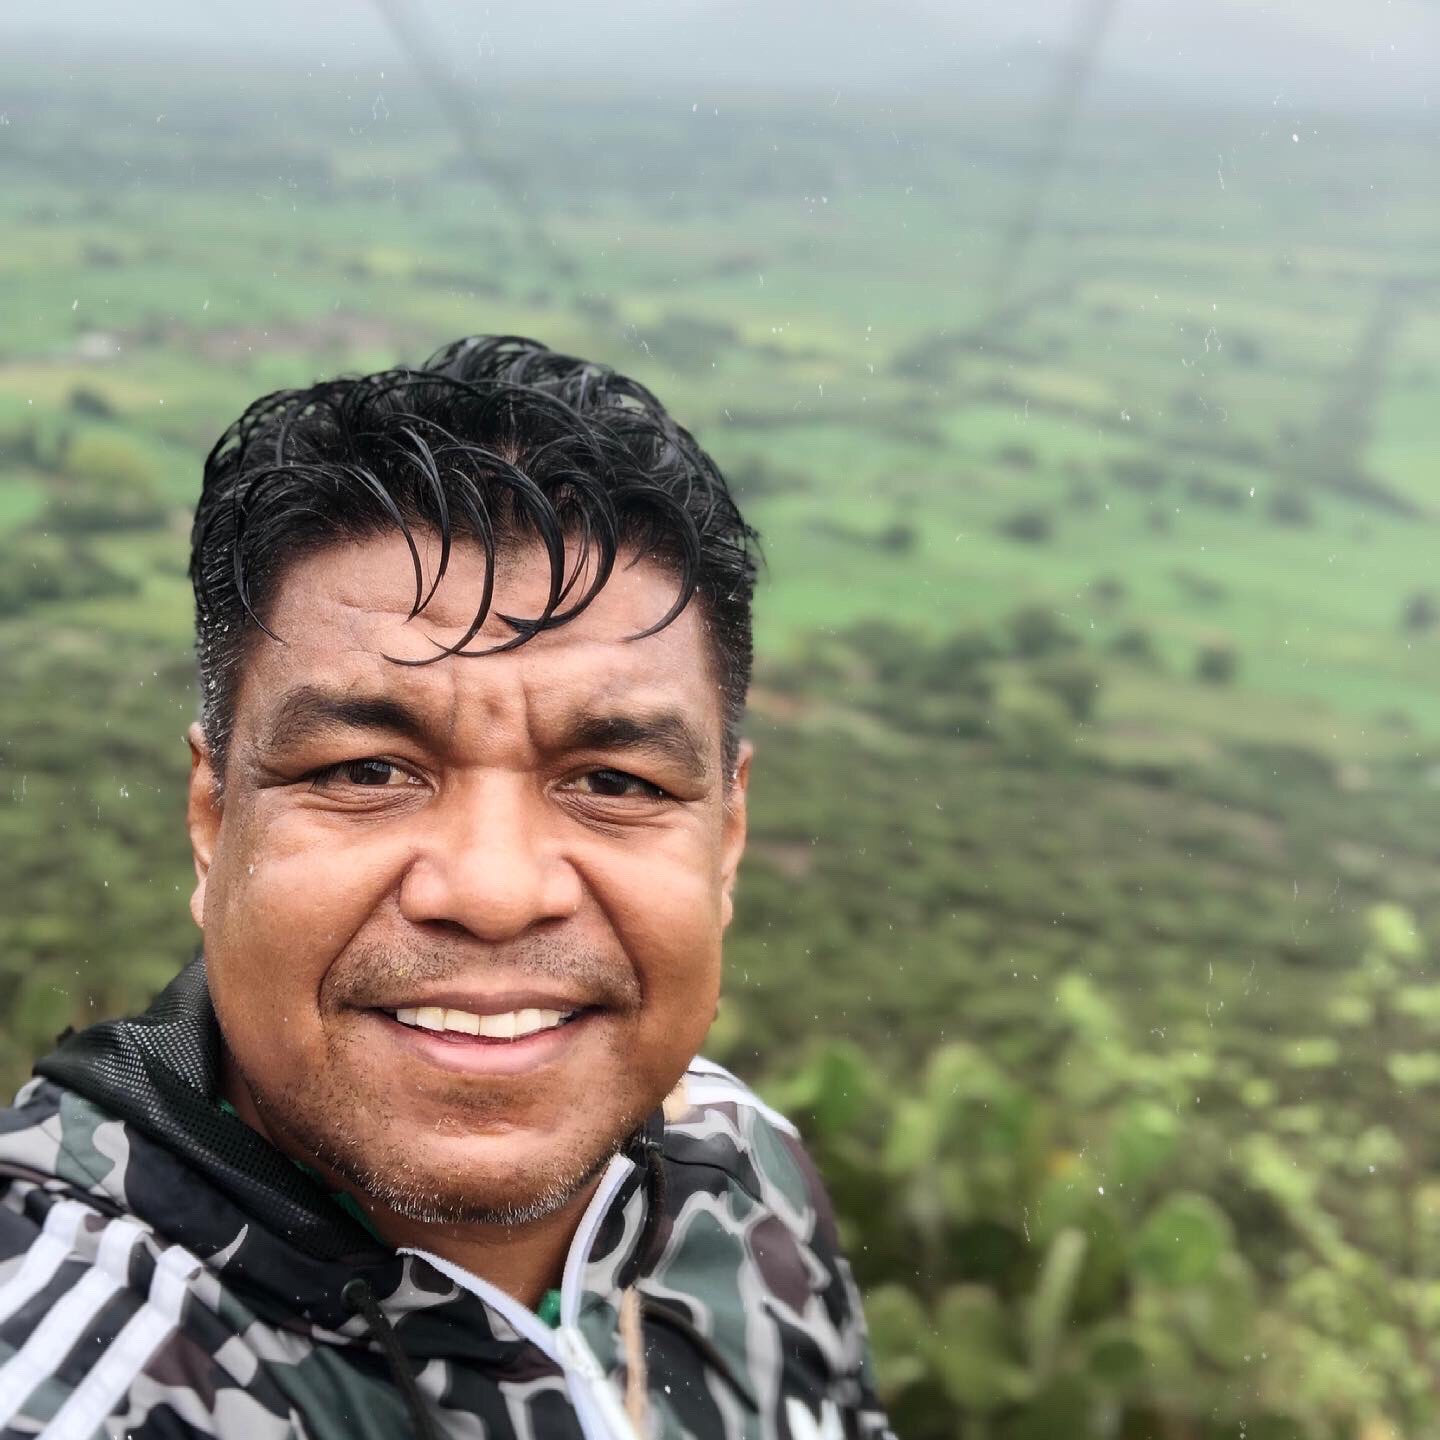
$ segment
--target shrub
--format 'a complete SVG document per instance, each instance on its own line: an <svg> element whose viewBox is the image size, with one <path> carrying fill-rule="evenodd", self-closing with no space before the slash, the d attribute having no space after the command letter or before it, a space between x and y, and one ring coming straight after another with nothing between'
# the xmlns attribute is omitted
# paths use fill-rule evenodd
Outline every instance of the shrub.
<svg viewBox="0 0 1440 1440"><path fill-rule="evenodd" d="M1242 508L1247 497L1246 489L1237 484L1221 480L1202 471L1194 471L1186 479L1185 491L1187 498L1197 503L1222 509L1235 510Z"/></svg>
<svg viewBox="0 0 1440 1440"><path fill-rule="evenodd" d="M1295 486L1275 491L1266 509L1270 519L1277 525L1299 528L1306 528L1314 524L1314 508L1309 496Z"/></svg>
<svg viewBox="0 0 1440 1440"><path fill-rule="evenodd" d="M1037 684L1060 701L1074 722L1083 723L1092 718L1099 698L1102 676L1094 663L1078 655L1062 655L1049 658L1036 668L1035 679Z"/></svg>
<svg viewBox="0 0 1440 1440"><path fill-rule="evenodd" d="M1037 462L1036 452L1028 445L1012 443L1000 447L996 453L997 460L1002 464L1014 469L1033 470Z"/></svg>
<svg viewBox="0 0 1440 1440"><path fill-rule="evenodd" d="M88 386L76 386L69 392L68 405L71 411L78 415L102 419L112 418L115 413L111 404L104 394Z"/></svg>
<svg viewBox="0 0 1440 1440"><path fill-rule="evenodd" d="M121 431L94 428L71 438L63 451L50 508L50 518L58 530L75 532L155 525L164 518L166 507L159 489L155 465L147 452Z"/></svg>
<svg viewBox="0 0 1440 1440"><path fill-rule="evenodd" d="M800 492L809 488L809 477L798 471L780 468L761 456L752 454L745 457L727 468L727 477L734 495L743 500L751 500L780 494Z"/></svg>
<svg viewBox="0 0 1440 1440"><path fill-rule="evenodd" d="M1160 462L1142 457L1117 457L1110 462L1110 472L1116 482L1130 489L1145 493L1154 493L1164 488L1168 478L1167 470Z"/></svg>
<svg viewBox="0 0 1440 1440"><path fill-rule="evenodd" d="M1090 581L1089 590L1096 600L1107 606L1119 605L1128 595L1128 587L1123 578L1112 574L1103 574Z"/></svg>
<svg viewBox="0 0 1440 1440"><path fill-rule="evenodd" d="M116 268L124 264L124 256L119 250L112 246L100 243L89 243L84 246L82 254L83 261L89 268L102 269Z"/></svg>
<svg viewBox="0 0 1440 1440"><path fill-rule="evenodd" d="M667 312L656 325L643 328L644 339L652 353L678 367L689 369L707 367L727 350L739 344L739 335L732 325L702 316L679 312Z"/></svg>
<svg viewBox="0 0 1440 1440"><path fill-rule="evenodd" d="M1171 579L1186 598L1199 603L1210 604L1218 603L1224 600L1228 593L1224 585L1210 577L1185 567L1176 567L1170 573Z"/></svg>
<svg viewBox="0 0 1440 1440"><path fill-rule="evenodd" d="M1234 362L1238 365L1250 368L1260 363L1264 356L1263 347L1258 339L1248 333L1241 331L1232 333L1230 337L1229 353Z"/></svg>
<svg viewBox="0 0 1440 1440"><path fill-rule="evenodd" d="M1049 542L1053 533L1053 521L1048 512L1038 509L1025 509L1016 512L999 522L997 529L1009 538L1024 543L1035 544Z"/></svg>
<svg viewBox="0 0 1440 1440"><path fill-rule="evenodd" d="M879 549L892 553L904 554L913 550L918 539L918 533L915 526L907 522L899 521L887 526L876 534L873 542Z"/></svg>
<svg viewBox="0 0 1440 1440"><path fill-rule="evenodd" d="M1033 659L1073 649L1079 643L1076 635L1068 628L1051 608L1040 605L1030 605L1016 610L1008 619L1007 626L1012 644L1012 653L1020 657Z"/></svg>
<svg viewBox="0 0 1440 1440"><path fill-rule="evenodd" d="M1108 648L1112 655L1130 662L1150 667L1158 667L1161 662L1150 631L1142 626L1131 626L1117 632L1110 641Z"/></svg>
<svg viewBox="0 0 1440 1440"><path fill-rule="evenodd" d="M1413 592L1405 601L1401 621L1402 628L1411 631L1422 632L1434 629L1440 622L1440 602L1433 591Z"/></svg>
<svg viewBox="0 0 1440 1440"><path fill-rule="evenodd" d="M1232 644L1227 641L1213 641L1202 646L1197 654L1195 665L1195 675L1197 679L1208 684L1227 685L1233 681L1239 669L1239 658Z"/></svg>
<svg viewBox="0 0 1440 1440"><path fill-rule="evenodd" d="M12 536L0 559L0 616L26 615L36 605L49 602L131 593L138 589L137 581L110 568L90 547L63 536L28 529Z"/></svg>
<svg viewBox="0 0 1440 1440"><path fill-rule="evenodd" d="M18 423L0 428L0 465L35 465L39 458L39 448L36 430L33 424Z"/></svg>

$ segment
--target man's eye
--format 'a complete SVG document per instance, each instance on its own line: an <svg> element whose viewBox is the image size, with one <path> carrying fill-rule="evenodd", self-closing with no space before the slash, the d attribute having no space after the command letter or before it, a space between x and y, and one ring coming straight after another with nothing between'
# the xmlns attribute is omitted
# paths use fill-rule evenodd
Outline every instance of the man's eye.
<svg viewBox="0 0 1440 1440"><path fill-rule="evenodd" d="M380 759L363 759L337 763L316 772L311 778L317 788L339 785L348 785L371 788L385 788L407 783L410 777L397 766Z"/></svg>
<svg viewBox="0 0 1440 1440"><path fill-rule="evenodd" d="M608 768L588 772L577 779L576 785L586 793L605 798L665 798L666 793L661 787L626 772Z"/></svg>

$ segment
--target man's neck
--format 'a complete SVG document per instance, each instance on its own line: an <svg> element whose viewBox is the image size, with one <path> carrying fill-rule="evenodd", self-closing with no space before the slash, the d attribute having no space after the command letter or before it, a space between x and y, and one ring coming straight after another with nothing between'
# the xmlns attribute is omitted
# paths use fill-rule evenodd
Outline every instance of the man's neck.
<svg viewBox="0 0 1440 1440"><path fill-rule="evenodd" d="M298 1156L268 1127L228 1053L222 1061L221 1094L242 1120L295 1163L318 1175L330 1189L350 1196L370 1220L371 1227L383 1242L395 1248L410 1247L436 1254L500 1289L533 1310L549 1288L558 1288L570 1245L588 1203L598 1187L600 1176L595 1177L556 1211L537 1220L515 1225L479 1222L450 1224L419 1221L391 1210L310 1155Z"/></svg>
<svg viewBox="0 0 1440 1440"><path fill-rule="evenodd" d="M425 1223L386 1211L367 1196L356 1195L383 1240L397 1248L411 1246L438 1255L514 1297L528 1308L535 1309L547 1290L559 1287L567 1253L585 1209L599 1183L598 1177L555 1213L523 1225Z"/></svg>

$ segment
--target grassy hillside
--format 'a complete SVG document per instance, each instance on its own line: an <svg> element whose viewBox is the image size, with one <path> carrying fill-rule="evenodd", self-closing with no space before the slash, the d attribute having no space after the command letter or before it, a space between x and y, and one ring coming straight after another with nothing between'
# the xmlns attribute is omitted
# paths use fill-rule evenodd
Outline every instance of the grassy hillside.
<svg viewBox="0 0 1440 1440"><path fill-rule="evenodd" d="M885 1391L909 1436L1369 1440L1433 1432L1440 1263L1437 1001L1440 592L1432 394L1439 369L1431 137L1352 121L1294 126L1281 116L1091 110L1080 119L1036 241L1010 276L996 248L1035 171L1031 115L954 100L822 107L496 96L485 141L529 166L523 216L464 162L419 95L360 76L191 82L170 73L7 64L0 169L0 674L0 1069L13 1083L59 1028L140 1003L191 950L181 792L191 692L184 530L203 452L243 404L266 389L422 355L467 331L514 331L617 364L651 384L725 464L770 557L759 610L754 836L714 1048L800 1117L831 1179L870 1305Z"/></svg>

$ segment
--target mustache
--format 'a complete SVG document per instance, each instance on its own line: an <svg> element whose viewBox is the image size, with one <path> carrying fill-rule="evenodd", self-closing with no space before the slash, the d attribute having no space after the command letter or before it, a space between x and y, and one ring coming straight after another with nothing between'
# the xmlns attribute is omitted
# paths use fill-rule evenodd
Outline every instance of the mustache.
<svg viewBox="0 0 1440 1440"><path fill-rule="evenodd" d="M586 1005L616 1009L636 1009L643 998L638 978L628 964L571 942L534 937L501 950L484 952L457 946L405 947L369 942L351 947L325 977L321 999L326 1008L377 1008L406 999L417 987L480 980L501 989L553 983Z"/></svg>

